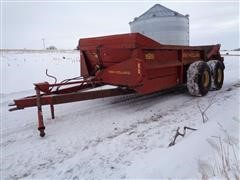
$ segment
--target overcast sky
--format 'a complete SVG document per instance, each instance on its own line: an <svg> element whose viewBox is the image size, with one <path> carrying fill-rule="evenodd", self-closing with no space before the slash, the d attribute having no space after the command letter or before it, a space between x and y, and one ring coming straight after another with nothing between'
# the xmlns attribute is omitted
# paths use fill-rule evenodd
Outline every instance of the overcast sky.
<svg viewBox="0 0 240 180"><path fill-rule="evenodd" d="M228 49L239 48L239 0L234 1L214 2L167 2L165 1L147 2L71 2L11 2L5 1L1 3L1 18L2 48L18 48L43 49L42 38L45 38L46 46L53 45L61 49L72 49L76 47L79 38L124 33L130 32L129 24L134 18L139 16L157 3L161 4L184 15L189 13L190 17L190 44L193 45L222 43L222 49Z"/></svg>

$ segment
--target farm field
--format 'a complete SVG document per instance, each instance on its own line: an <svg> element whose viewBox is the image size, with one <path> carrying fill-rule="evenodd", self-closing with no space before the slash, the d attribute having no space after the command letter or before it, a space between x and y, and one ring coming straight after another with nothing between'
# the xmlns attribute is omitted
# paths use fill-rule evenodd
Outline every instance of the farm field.
<svg viewBox="0 0 240 180"><path fill-rule="evenodd" d="M233 179L240 175L239 160L240 95L240 59L239 52L231 52L225 57L225 78L223 88L218 91L210 91L205 97L194 97L189 95L187 90L183 89L167 93L160 92L145 96L131 95L98 99L54 106L56 118L52 120L50 114L49 107L44 107L43 110L46 128L46 135L43 139L39 137L37 129L37 116L36 107L8 113L8 105L14 99L34 94L32 82L51 81L53 80L45 75L46 69L60 81L64 79L79 76L79 51L3 51L1 61L2 82L1 97L1 144L3 165L0 169L3 179L74 179L129 178L201 178L205 177L228 178ZM185 126L198 129L194 131L187 130L184 137L178 137L175 145L169 147L179 126L181 133ZM205 111L206 122L204 124L201 111Z"/></svg>

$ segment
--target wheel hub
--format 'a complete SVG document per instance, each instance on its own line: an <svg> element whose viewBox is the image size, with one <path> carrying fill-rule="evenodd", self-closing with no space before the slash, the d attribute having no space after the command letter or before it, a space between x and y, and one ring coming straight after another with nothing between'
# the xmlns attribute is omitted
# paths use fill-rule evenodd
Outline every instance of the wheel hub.
<svg viewBox="0 0 240 180"><path fill-rule="evenodd" d="M222 80L222 70L219 68L217 71L217 81L219 84Z"/></svg>
<svg viewBox="0 0 240 180"><path fill-rule="evenodd" d="M202 77L202 83L204 87L207 87L209 84L209 75L208 71L205 70Z"/></svg>

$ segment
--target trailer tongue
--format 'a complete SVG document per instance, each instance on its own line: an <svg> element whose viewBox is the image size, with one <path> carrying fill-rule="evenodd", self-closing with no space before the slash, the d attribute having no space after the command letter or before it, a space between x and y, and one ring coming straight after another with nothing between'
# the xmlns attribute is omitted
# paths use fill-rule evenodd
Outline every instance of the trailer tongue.
<svg viewBox="0 0 240 180"><path fill-rule="evenodd" d="M153 40L138 33L125 34L93 38L80 39L79 46L81 59L80 64L82 80L50 84L46 82L35 84L36 95L15 100L10 106L15 106L8 110L12 111L37 106L38 114L38 129L42 138L45 134L45 126L43 121L42 108L43 105L50 105L52 118L54 118L54 105L59 104L93 99L128 94L132 93L147 94L174 87L187 83L190 94L198 96L205 95L212 86L216 89L220 89L223 82L223 71L224 67L223 60L219 53L220 45L202 46L183 46L163 45L158 43ZM104 85L113 85L117 88L97 90L95 88Z"/></svg>

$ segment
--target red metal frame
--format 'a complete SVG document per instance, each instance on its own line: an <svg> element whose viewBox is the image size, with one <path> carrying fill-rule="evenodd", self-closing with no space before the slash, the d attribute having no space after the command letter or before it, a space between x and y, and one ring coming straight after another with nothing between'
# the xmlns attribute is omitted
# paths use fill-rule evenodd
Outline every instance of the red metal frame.
<svg viewBox="0 0 240 180"><path fill-rule="evenodd" d="M52 118L54 118L54 105L58 104L106 97L134 93L146 94L174 87L186 83L186 72L189 65L194 62L199 60L206 61L216 59L223 62L223 58L219 54L220 45L200 46L186 46L164 45L157 42L138 33L125 34L92 38L80 39L79 44L81 61L81 75L83 80L79 81L50 84L46 82L35 84L36 95L16 100L9 106L15 106L10 111L22 109L29 107L37 106L38 114L38 128L41 136L45 136L45 128L42 113L42 105L50 105ZM92 89L106 84L118 86L119 88L103 90L87 91L88 89Z"/></svg>
<svg viewBox="0 0 240 180"><path fill-rule="evenodd" d="M216 59L222 61L224 61L219 52L220 45L200 46L187 46L165 45L159 43L138 33L133 33L129 34L126 34L92 38L80 39L79 44L81 55L81 75L84 76L90 75L95 77L95 78L103 83L119 86L125 86L132 89L141 94L146 94L173 87L185 83L186 70L189 65L194 62L200 60L206 61Z"/></svg>

